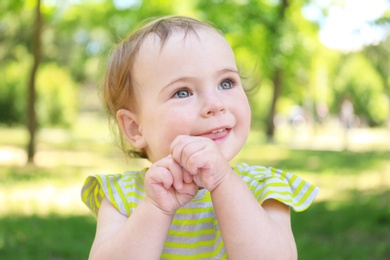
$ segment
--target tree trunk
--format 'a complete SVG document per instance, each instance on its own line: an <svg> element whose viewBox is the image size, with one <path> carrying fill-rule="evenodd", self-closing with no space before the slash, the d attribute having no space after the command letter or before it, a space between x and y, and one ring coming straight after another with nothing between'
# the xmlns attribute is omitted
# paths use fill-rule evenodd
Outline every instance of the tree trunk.
<svg viewBox="0 0 390 260"><path fill-rule="evenodd" d="M268 117L266 134L269 141L272 141L274 136L275 127L274 123L274 119L276 111L276 107L277 101L281 94L282 88L282 71L280 68L276 68L274 72L272 80L273 82L273 92L272 101L269 114Z"/></svg>
<svg viewBox="0 0 390 260"><path fill-rule="evenodd" d="M272 77L273 85L273 92L272 101L268 116L266 130L266 134L268 141L272 141L274 137L275 128L274 119L276 111L276 105L279 98L282 92L283 84L283 69L279 62L274 64ZM282 0L280 4L279 15L279 21L273 29L275 33L274 37L276 37L273 48L273 55L278 56L282 55L280 52L280 48L281 30L283 26L285 18L285 14L287 7L288 9L289 1L287 0Z"/></svg>
<svg viewBox="0 0 390 260"><path fill-rule="evenodd" d="M41 4L41 0L37 0L34 29L33 40L33 54L34 58L33 65L31 70L30 79L28 82L27 119L27 126L29 134L29 142L27 147L28 161L29 163L33 163L33 159L35 154L35 141L37 126L37 120L35 108L36 98L35 84L36 74L40 63L41 57L41 33L42 21L40 8Z"/></svg>

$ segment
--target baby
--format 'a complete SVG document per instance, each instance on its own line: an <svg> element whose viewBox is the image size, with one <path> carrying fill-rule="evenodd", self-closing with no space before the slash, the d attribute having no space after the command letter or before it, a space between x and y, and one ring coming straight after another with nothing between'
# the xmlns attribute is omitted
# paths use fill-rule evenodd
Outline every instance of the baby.
<svg viewBox="0 0 390 260"><path fill-rule="evenodd" d="M82 200L97 217L97 230L90 254L92 259L297 259L295 242L290 223L290 207L299 212L308 208L318 193L318 188L292 174L272 168L242 164L232 167L228 164L243 147L250 131L251 112L231 47L221 34L212 26L188 17L170 16L154 20L139 28L117 46L108 63L104 85L104 99L110 115L116 119L123 137L133 148L132 153L148 159L152 163L148 169L109 175L94 175L87 178L82 191Z"/></svg>

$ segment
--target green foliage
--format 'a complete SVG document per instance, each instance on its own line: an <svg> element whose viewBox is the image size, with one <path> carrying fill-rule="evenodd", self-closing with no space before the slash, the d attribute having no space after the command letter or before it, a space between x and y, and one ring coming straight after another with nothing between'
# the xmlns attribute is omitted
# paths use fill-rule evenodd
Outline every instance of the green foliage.
<svg viewBox="0 0 390 260"><path fill-rule="evenodd" d="M37 85L38 101L36 106L38 117L43 125L50 126L64 126L68 127L71 126L75 119L78 111L79 100L78 89L69 72L55 64L45 64L40 70L37 79Z"/></svg>
<svg viewBox="0 0 390 260"><path fill-rule="evenodd" d="M26 1L16 0L14 1L1 1L0 6L0 79L0 123L9 125L25 123L26 103L27 94L26 96L27 81L32 59L29 50L31 44L29 39L30 35L30 31L24 29L31 26L32 9L24 9Z"/></svg>
<svg viewBox="0 0 390 260"><path fill-rule="evenodd" d="M0 68L2 81L0 83L0 122L8 125L21 124L25 122L26 104L25 102L26 98L26 81L28 68L30 64L28 58L23 61L17 61L11 62L7 64ZM24 52L22 49L21 51L23 54Z"/></svg>
<svg viewBox="0 0 390 260"><path fill-rule="evenodd" d="M345 57L344 61L340 65L340 69L335 79L335 88L336 104L341 104L341 100L345 97L349 97L354 105L355 112L358 116L362 116L367 119L370 125L379 125L385 123L389 115L388 108L389 108L388 101L384 91L384 84L379 73L363 55L356 54L352 54Z"/></svg>
<svg viewBox="0 0 390 260"><path fill-rule="evenodd" d="M68 71L53 64L47 64L40 69L37 79L37 90L38 100L36 106L38 117L42 126L62 126L69 127L74 121L78 113L79 101L79 91L76 84L71 77ZM8 125L23 124L26 119L26 103L27 73L30 67L30 63L28 58L23 61L19 61L7 64L2 71L2 81L0 84L0 122Z"/></svg>
<svg viewBox="0 0 390 260"><path fill-rule="evenodd" d="M368 46L363 50L363 53L371 63L381 76L384 83L387 91L390 91L390 50L390 36L388 36L385 40L376 45ZM386 12L389 16L390 11ZM390 25L390 21L388 25L389 27Z"/></svg>

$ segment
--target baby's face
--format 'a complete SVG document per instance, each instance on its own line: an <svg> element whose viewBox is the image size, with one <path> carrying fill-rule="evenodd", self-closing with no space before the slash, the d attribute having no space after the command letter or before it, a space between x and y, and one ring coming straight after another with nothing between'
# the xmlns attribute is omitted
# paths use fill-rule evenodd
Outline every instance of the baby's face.
<svg viewBox="0 0 390 260"><path fill-rule="evenodd" d="M154 35L148 36L141 48L135 62L133 71L137 104L137 114L139 129L145 141L145 149L149 158L153 162L169 155L171 142L179 135L202 136L209 138L216 142L226 158L230 160L240 151L246 140L250 130L250 109L246 95L243 89L236 65L234 55L228 43L221 35L209 29L197 30L197 35L190 32L185 37L183 32L174 32L168 39L162 47L159 38Z"/></svg>

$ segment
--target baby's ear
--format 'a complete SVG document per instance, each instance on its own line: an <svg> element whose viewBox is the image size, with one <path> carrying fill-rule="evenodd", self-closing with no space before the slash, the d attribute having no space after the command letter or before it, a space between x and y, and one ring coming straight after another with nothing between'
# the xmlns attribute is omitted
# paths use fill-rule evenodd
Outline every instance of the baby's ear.
<svg viewBox="0 0 390 260"><path fill-rule="evenodd" d="M141 149L146 147L146 142L140 130L136 114L126 109L121 109L117 111L116 116L117 121L124 136L131 144L132 146L136 148Z"/></svg>

